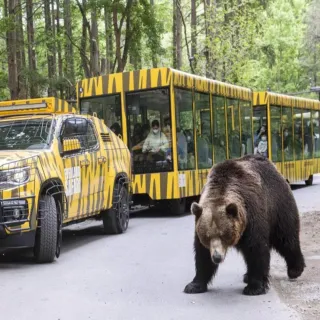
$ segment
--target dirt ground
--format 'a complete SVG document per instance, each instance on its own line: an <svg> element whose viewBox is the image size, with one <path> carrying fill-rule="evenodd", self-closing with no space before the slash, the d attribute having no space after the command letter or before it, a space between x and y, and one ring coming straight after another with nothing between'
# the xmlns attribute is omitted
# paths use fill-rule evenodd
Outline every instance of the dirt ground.
<svg viewBox="0 0 320 320"><path fill-rule="evenodd" d="M301 216L301 244L307 267L305 269L301 277L294 281L290 281L287 276L285 262L280 256L274 253L272 257L271 268L271 281L273 286L277 291L285 303L300 314L302 320L320 319L320 211L306 213Z"/></svg>

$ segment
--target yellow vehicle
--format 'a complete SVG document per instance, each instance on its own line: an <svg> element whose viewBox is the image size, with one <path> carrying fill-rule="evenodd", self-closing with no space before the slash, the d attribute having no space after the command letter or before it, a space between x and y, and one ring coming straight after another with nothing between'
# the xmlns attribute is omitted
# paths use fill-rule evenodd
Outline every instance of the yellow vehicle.
<svg viewBox="0 0 320 320"><path fill-rule="evenodd" d="M313 181L313 174L320 172L320 140L319 132L320 102L315 100L295 97L286 95L268 92L255 92L253 101L254 109L253 125L254 129L254 136L256 142L262 125L266 126L267 130L267 138L268 156L275 164L279 172L291 183L305 180L307 185L311 185ZM254 147L257 148L257 142Z"/></svg>
<svg viewBox="0 0 320 320"><path fill-rule="evenodd" d="M102 218L105 232L118 234L126 231L129 221L129 205L131 172L130 161L130 152L123 142L103 122L94 116L81 116L64 101L54 98L41 98L39 99L0 102L0 250L22 247L33 247L35 257L38 262L50 262L60 255L62 227L91 217Z"/></svg>
<svg viewBox="0 0 320 320"><path fill-rule="evenodd" d="M180 214L187 211L191 200L199 195L213 163L253 152L252 129L252 90L204 78L168 68L155 68L107 75L81 80L77 85L77 97L81 115L96 113L98 117L104 119L107 124L129 147L132 157L133 185L133 203L138 204L153 203L168 206L167 210L174 214Z"/></svg>

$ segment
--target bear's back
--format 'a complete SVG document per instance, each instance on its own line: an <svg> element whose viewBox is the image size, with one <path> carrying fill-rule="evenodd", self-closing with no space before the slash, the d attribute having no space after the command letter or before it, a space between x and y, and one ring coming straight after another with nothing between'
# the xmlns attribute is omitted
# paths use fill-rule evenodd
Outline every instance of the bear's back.
<svg viewBox="0 0 320 320"><path fill-rule="evenodd" d="M222 197L227 198L229 193L234 192L238 194L243 198L247 211L249 215L268 215L268 220L272 223L277 221L278 215L285 211L288 212L293 211L297 212L297 207L290 186L277 170L275 166L267 159L259 155L247 155L242 158L227 160L214 166L209 174L207 185Z"/></svg>

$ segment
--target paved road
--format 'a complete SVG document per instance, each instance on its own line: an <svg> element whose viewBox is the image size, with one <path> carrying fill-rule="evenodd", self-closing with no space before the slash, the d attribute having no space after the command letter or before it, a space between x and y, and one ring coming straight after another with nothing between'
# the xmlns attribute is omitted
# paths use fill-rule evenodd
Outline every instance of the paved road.
<svg viewBox="0 0 320 320"><path fill-rule="evenodd" d="M182 292L184 287L194 276L194 267L192 247L193 227L193 217L187 216L178 218L154 216L145 212L132 219L127 233L120 236L102 236L101 227L94 222L86 223L65 230L63 251L59 260L49 265L34 265L26 252L23 256L15 254L0 258L0 284L1 318L8 320L52 320L83 320L87 319L102 320L133 320L206 319L210 320L215 319L273 320L300 319L297 315L282 302L273 288L265 296L247 297L240 294L243 288L242 277L245 270L243 260L235 251L231 251L220 269L217 277L207 293L198 295L187 295ZM314 206L320 207L320 177L316 177L313 187L294 187L294 193L302 211L313 210Z"/></svg>

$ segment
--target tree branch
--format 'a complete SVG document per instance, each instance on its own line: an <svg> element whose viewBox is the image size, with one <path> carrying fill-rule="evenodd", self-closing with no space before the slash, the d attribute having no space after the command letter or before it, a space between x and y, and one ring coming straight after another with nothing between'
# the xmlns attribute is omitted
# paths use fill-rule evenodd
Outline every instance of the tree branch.
<svg viewBox="0 0 320 320"><path fill-rule="evenodd" d="M191 70L193 74L195 73L193 67L191 59L190 51L189 46L187 42L187 30L185 20L182 13L180 0L177 0L177 5L182 21L184 28L185 39L186 43L187 51L188 58Z"/></svg>

